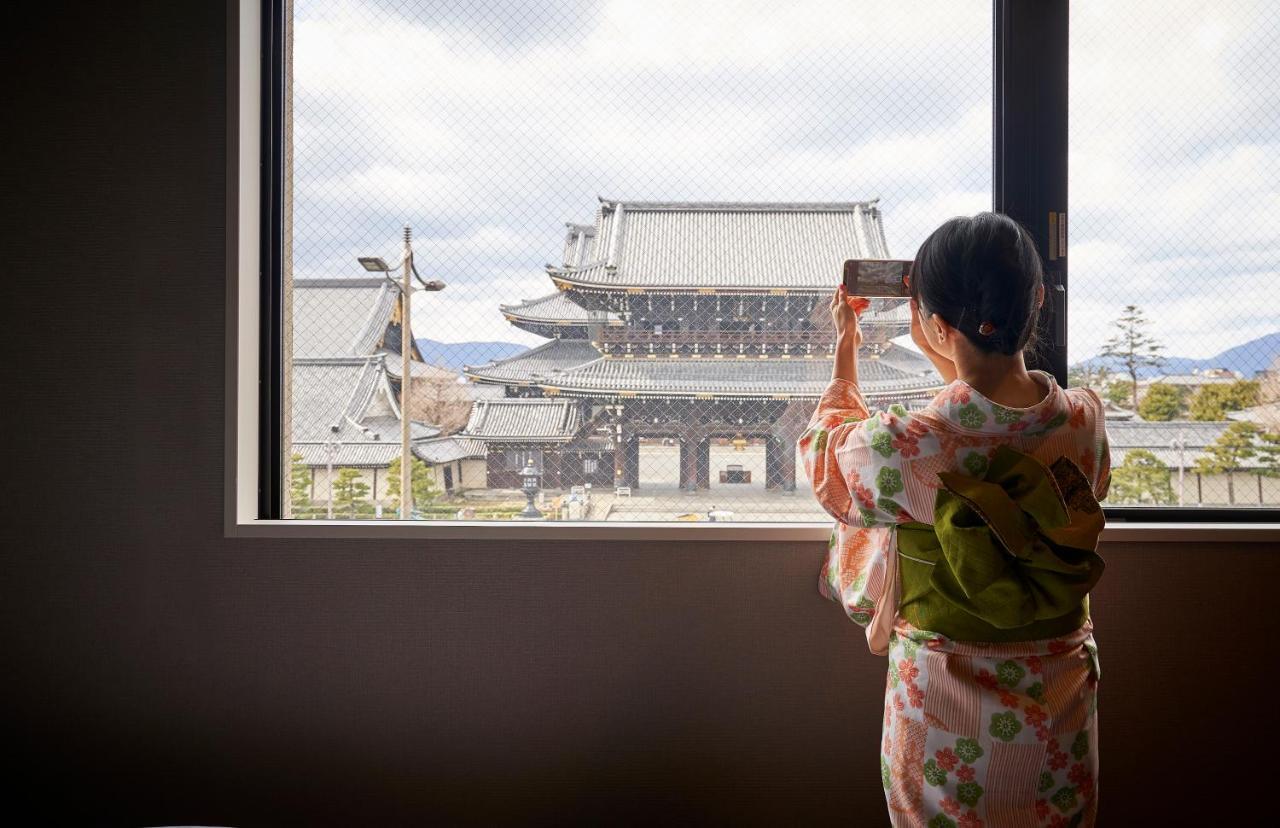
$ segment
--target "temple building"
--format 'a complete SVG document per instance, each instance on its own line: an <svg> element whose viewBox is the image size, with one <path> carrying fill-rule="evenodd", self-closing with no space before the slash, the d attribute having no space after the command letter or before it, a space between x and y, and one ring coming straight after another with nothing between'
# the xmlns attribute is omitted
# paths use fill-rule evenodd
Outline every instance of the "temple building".
<svg viewBox="0 0 1280 828"><path fill-rule="evenodd" d="M500 308L511 324L549 340L517 356L464 369L471 382L502 387L502 398L477 401L462 436L485 444L488 487L514 487L519 469L531 461L541 469L544 487L561 488L586 484L634 488L677 485L688 491L750 482L776 491L796 489L796 444L832 371L833 335L827 307L846 258L889 258L878 203L709 203L600 200L591 224L567 224L562 261L545 268L555 292ZM861 386L870 404L924 405L943 385L924 357L890 341L910 332L909 310L905 299L882 299L862 317ZM749 445L764 452L760 468L725 462L726 453Z"/></svg>

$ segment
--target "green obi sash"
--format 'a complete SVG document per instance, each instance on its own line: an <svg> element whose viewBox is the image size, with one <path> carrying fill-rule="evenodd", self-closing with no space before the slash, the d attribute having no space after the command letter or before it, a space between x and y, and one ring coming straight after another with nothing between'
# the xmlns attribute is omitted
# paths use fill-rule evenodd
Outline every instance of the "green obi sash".
<svg viewBox="0 0 1280 828"><path fill-rule="evenodd" d="M913 625L960 641L997 642L1032 640L1061 636L1081 627L1088 618L1088 593L1101 577L1105 563L1095 550L1105 520L1087 478L1064 456L1048 467L1031 456L1002 445L995 452L984 478L941 472L933 525L913 522L898 526L898 560L901 588L899 615Z"/></svg>

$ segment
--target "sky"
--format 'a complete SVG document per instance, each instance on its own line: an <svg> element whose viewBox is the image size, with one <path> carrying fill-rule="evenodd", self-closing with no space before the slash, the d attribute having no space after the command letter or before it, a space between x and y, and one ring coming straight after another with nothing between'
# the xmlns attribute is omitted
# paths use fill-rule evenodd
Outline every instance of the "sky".
<svg viewBox="0 0 1280 828"><path fill-rule="evenodd" d="M543 265L560 260L565 222L591 222L598 196L623 199L845 201L879 198L892 255L909 258L929 231L948 218L991 207L991 0L861 2L852 0L670 0L393 2L389 0L296 0L294 39L294 272L297 277L358 275L357 255L398 259L402 224L413 225L418 271L450 286L415 303L414 333L440 341L543 341L508 325L496 306L552 292ZM1139 304L1171 355L1205 357L1280 328L1280 123L1280 26L1263 1L1073 0L1072 23L1069 241L1071 360L1095 354L1125 304Z"/></svg>

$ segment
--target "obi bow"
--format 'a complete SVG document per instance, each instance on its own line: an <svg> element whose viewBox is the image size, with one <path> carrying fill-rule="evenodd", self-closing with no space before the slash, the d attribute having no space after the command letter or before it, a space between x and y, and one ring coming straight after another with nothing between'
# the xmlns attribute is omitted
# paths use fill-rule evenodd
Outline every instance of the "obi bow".
<svg viewBox="0 0 1280 828"><path fill-rule="evenodd" d="M940 628L949 617L966 629L978 624L1002 631L1042 628L1053 619L1067 620L1087 611L1086 597L1101 575L1105 564L1095 550L1104 522L1102 510L1085 476L1065 456L1048 466L1028 455L1003 445L996 449L982 478L951 472L941 473L932 524L904 524L899 530L899 549L903 558L903 604L914 601L921 622Z"/></svg>

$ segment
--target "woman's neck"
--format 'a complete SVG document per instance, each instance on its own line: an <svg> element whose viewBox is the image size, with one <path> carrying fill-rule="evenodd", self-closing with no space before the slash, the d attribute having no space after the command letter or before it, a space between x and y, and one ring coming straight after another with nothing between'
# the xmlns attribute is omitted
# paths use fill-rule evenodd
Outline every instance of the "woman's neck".
<svg viewBox="0 0 1280 828"><path fill-rule="evenodd" d="M1026 368L1023 353L1020 351L1012 355L974 353L956 354L957 377L978 391L981 395L998 404L1014 408L1029 408L1039 403L1046 398L1046 389Z"/></svg>

